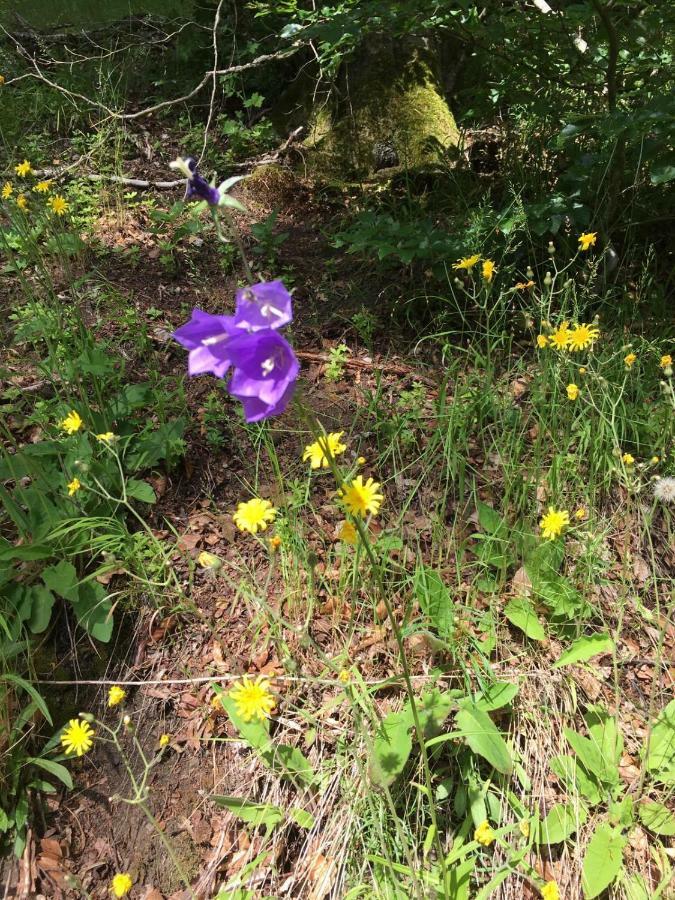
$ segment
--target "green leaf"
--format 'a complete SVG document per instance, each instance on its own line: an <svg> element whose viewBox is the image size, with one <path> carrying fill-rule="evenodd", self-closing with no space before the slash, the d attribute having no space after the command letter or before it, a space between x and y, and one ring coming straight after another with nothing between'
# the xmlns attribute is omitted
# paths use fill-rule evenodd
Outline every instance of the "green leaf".
<svg viewBox="0 0 675 900"><path fill-rule="evenodd" d="M298 807L294 807L289 810L289 815L302 829L311 829L315 823L315 819L313 815L304 809Z"/></svg>
<svg viewBox="0 0 675 900"><path fill-rule="evenodd" d="M611 652L614 648L614 642L608 634L604 633L600 633L587 636L583 636L574 641L570 646L559 658L553 665L553 668L559 668L563 666L586 661L601 653Z"/></svg>
<svg viewBox="0 0 675 900"><path fill-rule="evenodd" d="M63 560L58 563L42 570L42 578L47 587L59 596L72 602L76 602L79 597L77 572L74 566L66 560Z"/></svg>
<svg viewBox="0 0 675 900"><path fill-rule="evenodd" d="M557 804L552 807L547 815L537 826L533 833L534 842L540 844L555 844L566 840L582 826L587 818L587 814L583 806L571 804Z"/></svg>
<svg viewBox="0 0 675 900"><path fill-rule="evenodd" d="M314 771L308 760L297 747L280 744L272 744L271 748L260 754L272 771L292 779L306 786L311 785L316 777Z"/></svg>
<svg viewBox="0 0 675 900"><path fill-rule="evenodd" d="M5 547L0 550L0 562L12 560L29 561L46 559L54 555L53 548L48 545L42 544L23 544L25 545Z"/></svg>
<svg viewBox="0 0 675 900"><path fill-rule="evenodd" d="M667 807L663 804L658 802L642 802L638 808L638 816L643 825L651 831L662 836L675 836L675 814Z"/></svg>
<svg viewBox="0 0 675 900"><path fill-rule="evenodd" d="M247 742L251 748L263 754L271 750L272 744L269 734L269 725L268 721L253 720L249 722L244 721L237 711L235 702L220 686L212 685L219 698L221 703L232 723L237 730L241 738Z"/></svg>
<svg viewBox="0 0 675 900"><path fill-rule="evenodd" d="M105 643L109 642L113 628L112 603L107 597L105 591L101 585L95 582L87 582L79 586L78 595L78 600L71 604L78 619L78 623L95 639Z"/></svg>
<svg viewBox="0 0 675 900"><path fill-rule="evenodd" d="M50 622L52 609L55 601L54 594L43 585L38 584L30 586L31 602L31 610L30 617L28 621L29 627L33 634L40 634L46 629Z"/></svg>
<svg viewBox="0 0 675 900"><path fill-rule="evenodd" d="M668 164L654 167L650 174L650 180L652 184L659 185L675 179L675 165Z"/></svg>
<svg viewBox="0 0 675 900"><path fill-rule="evenodd" d="M417 702L417 710L424 737L429 738L438 735L444 722L452 709L457 703L455 695L451 692L441 692L435 688L425 693ZM405 705L403 711L408 718L409 727L415 723L409 701Z"/></svg>
<svg viewBox="0 0 675 900"><path fill-rule="evenodd" d="M476 707L481 710L487 712L502 708L510 703L518 693L519 689L518 685L508 682L494 682L482 690L482 696L477 697L474 702Z"/></svg>
<svg viewBox="0 0 675 900"><path fill-rule="evenodd" d="M535 610L532 604L526 598L517 598L508 602L504 609L504 615L513 625L525 633L526 636L534 640L543 641L546 637L546 633L538 618Z"/></svg>
<svg viewBox="0 0 675 900"><path fill-rule="evenodd" d="M551 769L565 785L569 792L576 791L589 801L592 806L599 803L603 796L598 780L593 776L587 773L574 757L567 755L559 755L550 760Z"/></svg>
<svg viewBox="0 0 675 900"><path fill-rule="evenodd" d="M622 852L627 841L619 829L613 828L607 823L599 823L589 843L584 857L582 875L582 886L585 900L592 900L604 891L615 880L622 868L623 860Z"/></svg>
<svg viewBox="0 0 675 900"><path fill-rule="evenodd" d="M613 787L619 780L619 773L617 765L613 758L608 754L602 748L595 740L584 737L571 729L565 728L564 734L568 742L574 750L585 769L603 783Z"/></svg>
<svg viewBox="0 0 675 900"><path fill-rule="evenodd" d="M452 636L454 628L454 610L452 598L439 573L421 564L417 565L414 576L414 592L422 610L432 622L440 636L447 639Z"/></svg>
<svg viewBox="0 0 675 900"><path fill-rule="evenodd" d="M129 497L145 503L152 504L156 502L156 495L154 490L150 484L145 481L131 478L126 483L126 492Z"/></svg>
<svg viewBox="0 0 675 900"><path fill-rule="evenodd" d="M479 500L477 502L478 521L482 529L489 534L495 535L506 529L506 524L500 515L491 506Z"/></svg>
<svg viewBox="0 0 675 900"><path fill-rule="evenodd" d="M675 783L675 698L660 713L653 726L649 742L649 748L646 762L649 771L653 773L657 779L666 783Z"/></svg>
<svg viewBox="0 0 675 900"><path fill-rule="evenodd" d="M44 700L37 690L32 684L21 677L12 673L0 674L0 682L4 681L14 684L28 693L35 702L49 724L53 724L49 711Z"/></svg>
<svg viewBox="0 0 675 900"><path fill-rule="evenodd" d="M412 749L412 741L409 733L411 725L410 715L405 711L388 714L382 722L373 743L373 753L369 762L369 776L375 785L391 785L401 773L407 762Z"/></svg>
<svg viewBox="0 0 675 900"><path fill-rule="evenodd" d="M487 713L480 709L474 704L470 702L464 702L457 715L456 722L457 728L473 752L485 758L495 769L503 774L510 774L512 770L512 760L507 744Z"/></svg>
<svg viewBox="0 0 675 900"><path fill-rule="evenodd" d="M40 768L48 772L59 780L69 789L73 789L73 783L71 775L68 769L61 764L52 760L38 757L31 757L25 761L31 763Z"/></svg>
<svg viewBox="0 0 675 900"><path fill-rule="evenodd" d="M213 795L212 800L219 806L229 810L240 819L246 823L256 827L264 826L268 830L272 829L285 818L283 811L280 807L270 804L256 803L240 798L224 795Z"/></svg>

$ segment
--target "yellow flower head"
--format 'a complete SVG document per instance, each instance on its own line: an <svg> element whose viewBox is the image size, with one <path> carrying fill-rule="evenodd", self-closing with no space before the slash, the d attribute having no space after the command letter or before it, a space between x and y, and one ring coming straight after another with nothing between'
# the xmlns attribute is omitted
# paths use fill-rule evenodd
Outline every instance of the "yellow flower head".
<svg viewBox="0 0 675 900"><path fill-rule="evenodd" d="M207 569L216 571L222 567L222 563L219 557L207 551L201 551L197 558L197 561L200 566Z"/></svg>
<svg viewBox="0 0 675 900"><path fill-rule="evenodd" d="M485 260L482 265L482 276L484 280L488 283L492 281L494 275L495 269L495 263L491 260Z"/></svg>
<svg viewBox="0 0 675 900"><path fill-rule="evenodd" d="M637 359L637 354L630 352L624 358L624 362L627 368L631 368Z"/></svg>
<svg viewBox="0 0 675 900"><path fill-rule="evenodd" d="M576 325L568 333L568 347L573 352L582 350L593 345L600 335L599 329L593 325L588 325L584 324Z"/></svg>
<svg viewBox="0 0 675 900"><path fill-rule="evenodd" d="M462 258L452 265L454 270L465 270L470 273L474 266L479 262L481 258L480 254L474 254L470 256Z"/></svg>
<svg viewBox="0 0 675 900"><path fill-rule="evenodd" d="M254 498L246 502L239 503L237 509L233 515L233 520L238 529L242 531L247 531L252 534L266 530L267 526L275 520L277 511L269 500L257 498Z"/></svg>
<svg viewBox="0 0 675 900"><path fill-rule="evenodd" d="M237 712L246 723L257 717L261 722L271 713L275 706L275 701L270 689L270 680L260 675L253 682L246 674L229 692L229 697L234 700Z"/></svg>
<svg viewBox="0 0 675 900"><path fill-rule="evenodd" d="M556 881L550 881L545 883L541 890L542 900L560 900L560 894Z"/></svg>
<svg viewBox="0 0 675 900"><path fill-rule="evenodd" d="M552 540L561 535L564 528L568 525L570 521L568 512L564 510L557 511L552 505L548 510L539 523L544 539Z"/></svg>
<svg viewBox="0 0 675 900"><path fill-rule="evenodd" d="M587 373L587 368L583 366L581 367L579 367L579 374L584 375Z"/></svg>
<svg viewBox="0 0 675 900"><path fill-rule="evenodd" d="M282 544L282 538L278 535L274 535L270 540L270 548L272 551L276 551L280 548Z"/></svg>
<svg viewBox="0 0 675 900"><path fill-rule="evenodd" d="M108 694L108 707L114 707L121 703L126 697L126 692L119 685L114 685L110 687Z"/></svg>
<svg viewBox="0 0 675 900"><path fill-rule="evenodd" d="M570 334L569 323L565 321L550 335L549 340L551 346L558 350L563 350L567 349Z"/></svg>
<svg viewBox="0 0 675 900"><path fill-rule="evenodd" d="M342 522L342 523L338 532L338 540L351 545L356 544L358 537L357 531L354 525L350 521L346 520Z"/></svg>
<svg viewBox="0 0 675 900"><path fill-rule="evenodd" d="M168 746L171 740L170 735L165 733L160 736L159 741L159 747L162 749Z"/></svg>
<svg viewBox="0 0 675 900"><path fill-rule="evenodd" d="M340 491L343 504L352 515L364 517L368 514L377 515L385 497L379 492L381 485L369 477L365 483L360 474Z"/></svg>
<svg viewBox="0 0 675 900"><path fill-rule="evenodd" d="M128 873L118 873L113 878L111 882L110 889L114 896L119 900L127 895L130 891L133 885L133 881Z"/></svg>
<svg viewBox="0 0 675 900"><path fill-rule="evenodd" d="M71 719L68 724L63 730L61 736L61 743L66 754L75 754L79 757L88 751L93 745L93 740L95 733L88 722L78 719Z"/></svg>
<svg viewBox="0 0 675 900"><path fill-rule="evenodd" d="M487 847L495 840L495 835L487 820L485 820L475 829L474 836L474 840L480 844Z"/></svg>
<svg viewBox="0 0 675 900"><path fill-rule="evenodd" d="M4 75L0 75L0 86L4 85L5 83L5 77Z"/></svg>
<svg viewBox="0 0 675 900"><path fill-rule="evenodd" d="M24 161L16 166L15 169L16 174L20 177L25 177L32 173L32 169L31 165L29 161L24 159Z"/></svg>
<svg viewBox="0 0 675 900"><path fill-rule="evenodd" d="M365 465L367 461L365 457L361 456L359 456L356 461L358 465Z"/></svg>
<svg viewBox="0 0 675 900"><path fill-rule="evenodd" d="M660 458L656 455L653 455L650 460L651 464L656 465L660 462Z"/></svg>
<svg viewBox="0 0 675 900"><path fill-rule="evenodd" d="M68 208L68 204L63 196L56 194L48 199L47 204L57 216L63 216Z"/></svg>
<svg viewBox="0 0 675 900"><path fill-rule="evenodd" d="M530 821L527 819L522 819L519 823L519 829L524 838L528 839L530 834Z"/></svg>
<svg viewBox="0 0 675 900"><path fill-rule="evenodd" d="M116 437L114 433L110 431L107 432L96 434L96 439L105 443L109 443L113 441Z"/></svg>
<svg viewBox="0 0 675 900"><path fill-rule="evenodd" d="M82 426L83 422L79 414L73 410L61 421L60 428L70 434L76 433Z"/></svg>
<svg viewBox="0 0 675 900"><path fill-rule="evenodd" d="M13 188L10 182L5 182L2 189L2 198L7 199L13 194Z"/></svg>
<svg viewBox="0 0 675 900"><path fill-rule="evenodd" d="M351 674L347 669L343 669L339 672L338 679L342 684L348 684L351 680Z"/></svg>
<svg viewBox="0 0 675 900"><path fill-rule="evenodd" d="M587 517L587 511L585 507L579 507L574 514L575 519L579 521L584 521Z"/></svg>
<svg viewBox="0 0 675 900"><path fill-rule="evenodd" d="M81 483L77 477L74 477L71 482L67 484L68 491L68 495L72 496L81 489Z"/></svg>
<svg viewBox="0 0 675 900"><path fill-rule="evenodd" d="M579 245L579 249L584 252L589 250L591 246L595 246L597 239L597 233L583 233L578 237Z"/></svg>
<svg viewBox="0 0 675 900"><path fill-rule="evenodd" d="M28 202L26 197L24 194L20 194L17 196L16 203L17 207L24 212L28 206Z"/></svg>
<svg viewBox="0 0 675 900"><path fill-rule="evenodd" d="M536 340L537 346L541 349L546 348L549 344L549 338L543 334L539 334Z"/></svg>
<svg viewBox="0 0 675 900"><path fill-rule="evenodd" d="M328 468L329 464L329 453L333 458L341 454L346 450L346 445L340 442L344 432L338 433L331 433L321 437L315 442L305 447L303 455L303 461L310 460L311 469Z"/></svg>
<svg viewBox="0 0 675 900"><path fill-rule="evenodd" d="M576 384L571 383L567 385L566 392L567 396L570 401L574 401L579 397L580 390Z"/></svg>
<svg viewBox="0 0 675 900"><path fill-rule="evenodd" d="M52 180L44 180L39 182L34 186L33 190L38 193L48 193L51 188Z"/></svg>
<svg viewBox="0 0 675 900"><path fill-rule="evenodd" d="M627 466L631 466L635 463L635 459L630 453L626 452L621 457L623 463Z"/></svg>
<svg viewBox="0 0 675 900"><path fill-rule="evenodd" d="M667 354L662 356L661 355L660 364L661 369L665 369L672 366L673 362L672 355Z"/></svg>
<svg viewBox="0 0 675 900"><path fill-rule="evenodd" d="M535 286L535 282L533 280L529 280L526 282L517 282L514 289L522 291L527 290Z"/></svg>

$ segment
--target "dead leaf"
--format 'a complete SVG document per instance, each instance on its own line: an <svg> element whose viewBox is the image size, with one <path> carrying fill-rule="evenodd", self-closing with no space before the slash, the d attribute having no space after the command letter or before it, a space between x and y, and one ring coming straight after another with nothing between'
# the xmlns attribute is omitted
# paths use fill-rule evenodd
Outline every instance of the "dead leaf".
<svg viewBox="0 0 675 900"><path fill-rule="evenodd" d="M310 863L308 871L308 876L312 886L308 896L308 900L321 900L330 893L337 877L337 865L335 860L318 853Z"/></svg>

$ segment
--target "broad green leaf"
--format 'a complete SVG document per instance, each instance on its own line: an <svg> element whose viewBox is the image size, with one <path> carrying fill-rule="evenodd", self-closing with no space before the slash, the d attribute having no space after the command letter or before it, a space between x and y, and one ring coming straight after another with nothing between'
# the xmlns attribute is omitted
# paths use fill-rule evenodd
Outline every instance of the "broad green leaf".
<svg viewBox="0 0 675 900"><path fill-rule="evenodd" d="M556 577L560 569L564 556L564 548L562 542L552 541L540 542L526 560L524 568L534 587L540 580Z"/></svg>
<svg viewBox="0 0 675 900"><path fill-rule="evenodd" d="M30 590L31 598L31 608L30 617L28 621L29 627L33 634L39 634L45 631L49 624L52 610L55 600L54 596L50 590L41 584L36 584L31 586Z"/></svg>
<svg viewBox="0 0 675 900"><path fill-rule="evenodd" d="M518 693L519 689L518 685L508 682L494 682L483 689L482 695L475 698L474 702L476 707L481 710L487 712L502 708L510 703Z"/></svg>
<svg viewBox="0 0 675 900"><path fill-rule="evenodd" d="M592 805L598 804L603 798L604 791L601 791L600 784L595 777L587 773L574 757L567 755L559 755L550 760L551 769L561 780L569 791L577 791Z"/></svg>
<svg viewBox="0 0 675 900"><path fill-rule="evenodd" d="M510 774L512 770L512 760L507 744L487 713L480 709L474 703L464 702L457 715L456 722L457 727L473 752L485 758L495 769L503 774Z"/></svg>
<svg viewBox="0 0 675 900"><path fill-rule="evenodd" d="M289 810L289 815L302 829L311 829L315 823L315 819L313 815L304 809L298 807L294 807Z"/></svg>
<svg viewBox="0 0 675 900"><path fill-rule="evenodd" d="M11 560L29 561L46 559L54 555L53 548L48 545L42 544L23 544L25 545L5 547L0 550L0 562Z"/></svg>
<svg viewBox="0 0 675 900"><path fill-rule="evenodd" d="M73 789L73 783L71 775L68 769L61 764L52 760L39 757L35 757L25 760L48 772L59 780L69 789Z"/></svg>
<svg viewBox="0 0 675 900"><path fill-rule="evenodd" d="M41 574L43 580L47 587L59 596L72 602L76 602L79 596L78 589L78 579L75 567L69 561L63 560L56 564L44 569Z"/></svg>
<svg viewBox="0 0 675 900"><path fill-rule="evenodd" d="M622 886L625 892L626 900L653 900L653 895L647 885L643 876L637 873L629 876L622 881Z"/></svg>
<svg viewBox="0 0 675 900"><path fill-rule="evenodd" d="M592 900L603 892L615 880L622 868L623 860L623 849L627 841L619 829L614 828L607 823L599 823L586 849L583 863L582 876L582 886L585 900Z"/></svg>
<svg viewBox="0 0 675 900"><path fill-rule="evenodd" d="M622 734L618 728L616 720L602 706L591 706L587 711L584 717L587 725L590 737L600 749L604 758L610 760L618 767L623 751L624 744Z"/></svg>
<svg viewBox="0 0 675 900"><path fill-rule="evenodd" d="M441 692L435 688L422 695L417 701L417 712L425 738L433 737L439 734L443 724L453 707L457 705L457 700L452 692ZM403 711L408 718L408 722L412 726L414 722L409 702L406 702Z"/></svg>
<svg viewBox="0 0 675 900"><path fill-rule="evenodd" d="M658 802L643 802L638 807L638 816L643 825L651 831L662 836L675 836L675 813L663 804Z"/></svg>
<svg viewBox="0 0 675 900"><path fill-rule="evenodd" d="M508 602L504 608L504 615L513 625L525 633L526 636L534 640L543 641L546 637L546 633L538 618L535 610L532 604L526 598L517 598Z"/></svg>
<svg viewBox="0 0 675 900"><path fill-rule="evenodd" d="M593 739L587 738L570 729L564 728L564 734L567 740L577 755L580 762L588 772L606 785L616 785L620 779L617 765L612 757L604 754L602 749Z"/></svg>
<svg viewBox="0 0 675 900"><path fill-rule="evenodd" d="M566 840L582 826L587 818L587 814L583 806L571 804L556 804L550 810L546 817L539 823L533 834L534 842L540 844L555 844Z"/></svg>
<svg viewBox="0 0 675 900"><path fill-rule="evenodd" d="M128 496L139 501L150 504L155 503L157 498L154 489L146 481L130 478L126 483L126 491Z"/></svg>
<svg viewBox="0 0 675 900"><path fill-rule="evenodd" d="M411 725L409 714L404 711L388 714L380 725L373 744L373 752L369 764L369 772L371 780L377 785L390 785L400 775L408 760L412 749L412 741L409 733Z"/></svg>
<svg viewBox="0 0 675 900"><path fill-rule="evenodd" d="M29 682L20 676L10 673L0 674L0 682L5 681L16 685L28 693L34 701L49 724L53 724L49 711L44 700L35 687Z"/></svg>
<svg viewBox="0 0 675 900"><path fill-rule="evenodd" d="M271 749L272 743L269 734L269 725L268 721L253 720L249 722L244 721L237 711L235 701L219 686L213 685L222 705L240 736L244 740L248 743L251 748L263 754Z"/></svg>
<svg viewBox="0 0 675 900"><path fill-rule="evenodd" d="M653 167L649 177L652 184L659 185L675 179L675 165L669 164Z"/></svg>
<svg viewBox="0 0 675 900"><path fill-rule="evenodd" d="M649 741L649 747L647 757L647 766L657 779L666 783L675 783L675 698L660 713L654 724Z"/></svg>
<svg viewBox="0 0 675 900"><path fill-rule="evenodd" d="M112 603L107 597L102 586L95 582L88 582L80 585L78 592L78 601L71 603L78 619L78 623L95 639L104 643L109 642L113 628Z"/></svg>
<svg viewBox="0 0 675 900"><path fill-rule="evenodd" d="M553 668L559 668L563 666L586 661L601 653L611 652L614 648L614 643L609 635L605 633L601 633L587 636L583 636L575 640L553 665Z"/></svg>
<svg viewBox="0 0 675 900"><path fill-rule="evenodd" d="M482 501L478 500L477 503L478 521L482 529L489 534L496 534L506 530L506 524L500 515L490 506Z"/></svg>
<svg viewBox="0 0 675 900"><path fill-rule="evenodd" d="M284 814L281 808L272 804L256 803L240 798L224 795L213 795L211 799L219 806L228 809L242 821L255 827L263 826L270 830L283 820Z"/></svg>
<svg viewBox="0 0 675 900"><path fill-rule="evenodd" d="M454 611L452 598L439 573L419 563L414 573L414 591L421 608L434 625L439 635L447 639L452 636L454 624Z"/></svg>
<svg viewBox="0 0 675 900"><path fill-rule="evenodd" d="M272 771L306 785L312 784L316 776L310 763L298 748L286 745L272 743L271 747L260 754Z"/></svg>

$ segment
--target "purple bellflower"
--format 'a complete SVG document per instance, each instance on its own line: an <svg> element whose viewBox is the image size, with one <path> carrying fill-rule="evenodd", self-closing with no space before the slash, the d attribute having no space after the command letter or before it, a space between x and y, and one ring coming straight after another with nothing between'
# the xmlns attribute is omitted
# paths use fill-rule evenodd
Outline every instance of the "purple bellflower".
<svg viewBox="0 0 675 900"><path fill-rule="evenodd" d="M280 280L260 283L237 291L235 316L217 316L195 309L189 322L177 329L173 336L183 346L189 350L188 373L192 375L211 373L221 378L225 377L229 369L234 369L228 387L228 393L242 401L246 420L253 423L284 411L292 395L300 367L289 342L276 330L292 321L292 298Z"/></svg>
<svg viewBox="0 0 675 900"><path fill-rule="evenodd" d="M211 206L217 206L220 204L222 195L220 189L208 183L204 177L199 174L196 160L192 157L185 158L179 157L168 165L172 168L178 170L187 178L187 183L185 199L189 199L198 198L202 200L206 200Z"/></svg>

